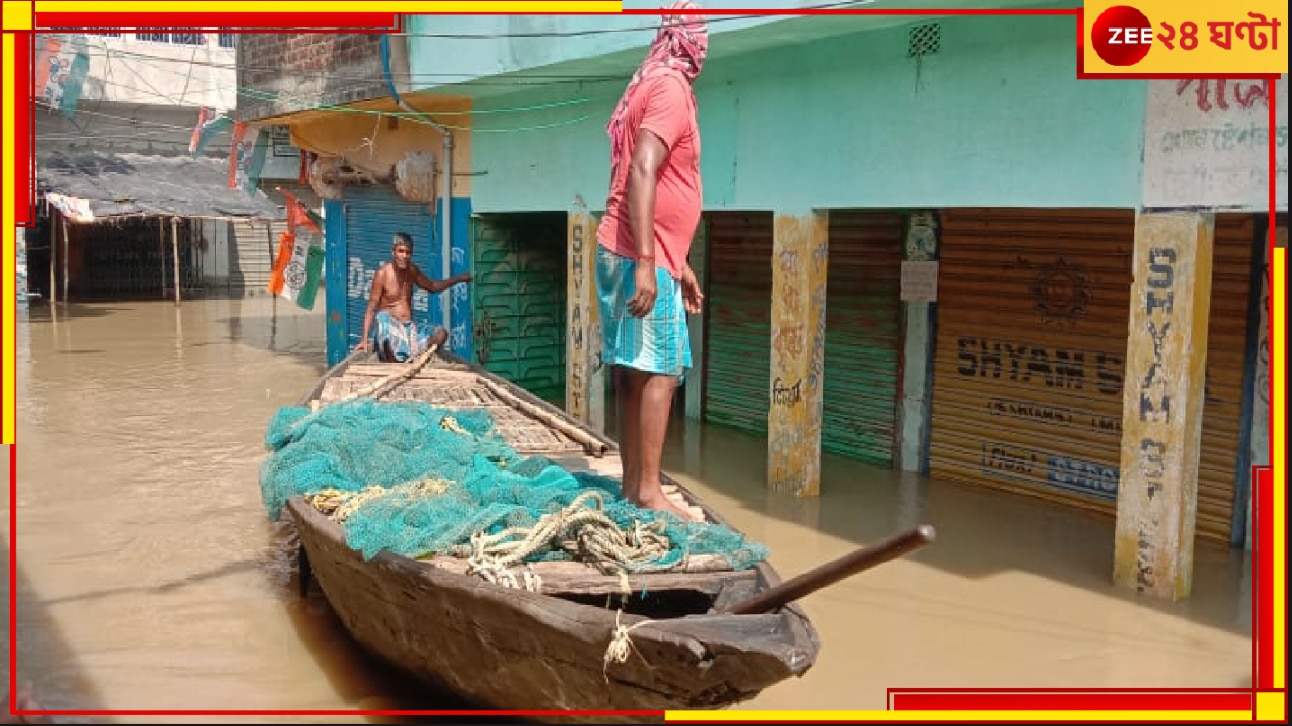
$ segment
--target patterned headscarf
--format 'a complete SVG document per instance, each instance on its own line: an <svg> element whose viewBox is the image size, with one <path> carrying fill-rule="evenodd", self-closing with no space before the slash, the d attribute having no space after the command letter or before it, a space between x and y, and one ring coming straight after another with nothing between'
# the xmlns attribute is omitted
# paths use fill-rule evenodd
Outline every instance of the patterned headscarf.
<svg viewBox="0 0 1292 726"><path fill-rule="evenodd" d="M624 122L632 94L643 80L668 70L679 72L690 82L694 82L702 70L708 47L708 32L706 19L702 14L673 14L662 15L661 25L646 57L629 82L607 125L607 132L610 136L612 160L617 162L624 146ZM689 0L677 0L667 10L698 9L699 6Z"/></svg>

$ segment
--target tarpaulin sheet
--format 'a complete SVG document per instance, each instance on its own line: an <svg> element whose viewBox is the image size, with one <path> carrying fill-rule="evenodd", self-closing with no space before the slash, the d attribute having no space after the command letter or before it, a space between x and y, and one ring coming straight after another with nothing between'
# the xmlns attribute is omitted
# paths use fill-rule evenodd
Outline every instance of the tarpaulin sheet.
<svg viewBox="0 0 1292 726"><path fill-rule="evenodd" d="M123 216L166 216L244 220L286 220L286 211L262 192L229 188L229 161L220 159L83 152L45 152L37 157L37 181L40 192L73 222L90 223Z"/></svg>

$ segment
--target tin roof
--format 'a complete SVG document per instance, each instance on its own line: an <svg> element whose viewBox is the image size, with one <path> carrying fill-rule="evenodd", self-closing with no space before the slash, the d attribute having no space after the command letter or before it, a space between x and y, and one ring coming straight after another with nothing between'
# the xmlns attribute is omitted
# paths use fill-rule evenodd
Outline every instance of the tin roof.
<svg viewBox="0 0 1292 726"><path fill-rule="evenodd" d="M241 220L283 220L286 215L284 208L260 191L250 194L245 190L229 188L229 164L227 160L181 156L154 156L124 153L74 152L48 151L37 155L36 174L38 192L76 223L93 223L117 217L138 216L168 216Z"/></svg>

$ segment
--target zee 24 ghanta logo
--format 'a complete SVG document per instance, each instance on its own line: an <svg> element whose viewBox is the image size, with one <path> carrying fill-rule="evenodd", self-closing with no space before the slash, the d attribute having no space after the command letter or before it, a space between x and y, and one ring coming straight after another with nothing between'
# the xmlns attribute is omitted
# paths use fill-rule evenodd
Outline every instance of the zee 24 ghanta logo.
<svg viewBox="0 0 1292 726"><path fill-rule="evenodd" d="M1121 5L1106 8L1091 25L1091 45L1099 58L1109 65L1122 67L1133 66L1146 58L1156 42L1169 52L1197 50L1204 42L1220 50L1232 51L1245 45L1254 51L1277 50L1280 21L1257 12L1245 12L1247 20L1237 21L1233 19L1173 22L1159 21L1155 26L1143 12L1132 6Z"/></svg>

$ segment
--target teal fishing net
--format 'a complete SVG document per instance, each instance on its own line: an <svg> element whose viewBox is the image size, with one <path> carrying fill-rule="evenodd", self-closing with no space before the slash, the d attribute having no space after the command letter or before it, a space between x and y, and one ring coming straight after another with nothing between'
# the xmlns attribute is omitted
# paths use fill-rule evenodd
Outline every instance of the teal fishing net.
<svg viewBox="0 0 1292 726"><path fill-rule="evenodd" d="M262 499L271 518L276 520L290 497L338 494L352 506L342 521L348 544L369 559L384 549L413 558L442 552L463 555L475 534L499 535L510 528L532 529L542 517L571 507L577 498L587 509L599 506L592 492L601 499L602 513L626 533L652 524L667 541L666 549L634 571L666 570L689 555L717 555L738 571L752 566L767 557L766 548L721 525L683 521L671 515L637 507L622 497L618 480L589 472L570 472L542 457L526 457L513 450L498 433L487 410L448 410L417 402L380 402L358 399L328 405L315 412L303 407L283 407L272 417L265 440L272 453L261 470ZM522 559L527 562L573 558L555 539Z"/></svg>

